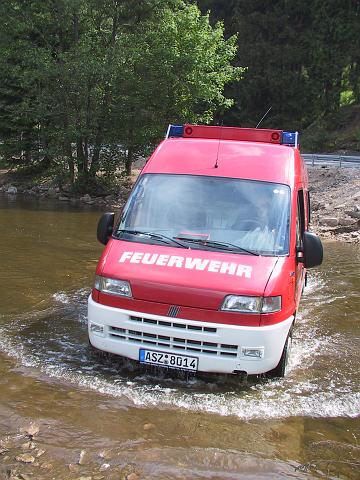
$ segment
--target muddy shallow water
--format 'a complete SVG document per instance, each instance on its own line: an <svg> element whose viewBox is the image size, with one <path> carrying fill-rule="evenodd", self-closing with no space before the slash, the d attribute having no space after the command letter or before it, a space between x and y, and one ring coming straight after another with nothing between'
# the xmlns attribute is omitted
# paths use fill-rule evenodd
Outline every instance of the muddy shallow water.
<svg viewBox="0 0 360 480"><path fill-rule="evenodd" d="M359 386L360 320L360 247L331 242L325 245L326 260L322 267L310 273L294 335L291 369L286 379L276 381L252 380L245 383L227 379L176 378L135 368L126 362L106 362L95 358L88 347L86 332L86 303L101 247L94 238L99 214L95 209L37 200L23 202L20 198L0 196L1 305L0 310L0 479L23 474L37 478L125 478L130 475L143 479L360 478L360 395ZM23 428L35 424L40 428L29 449ZM30 465L15 459L26 452L35 458ZM77 465L82 450L82 461Z"/></svg>

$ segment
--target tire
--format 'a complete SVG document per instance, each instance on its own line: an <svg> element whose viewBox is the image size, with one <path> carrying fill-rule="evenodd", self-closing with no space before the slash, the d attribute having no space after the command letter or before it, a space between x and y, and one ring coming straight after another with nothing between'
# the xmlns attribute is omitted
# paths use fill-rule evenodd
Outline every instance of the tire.
<svg viewBox="0 0 360 480"><path fill-rule="evenodd" d="M265 374L267 378L284 378L287 373L289 360L290 356L292 341L292 326L286 339L283 351L281 357L277 366Z"/></svg>

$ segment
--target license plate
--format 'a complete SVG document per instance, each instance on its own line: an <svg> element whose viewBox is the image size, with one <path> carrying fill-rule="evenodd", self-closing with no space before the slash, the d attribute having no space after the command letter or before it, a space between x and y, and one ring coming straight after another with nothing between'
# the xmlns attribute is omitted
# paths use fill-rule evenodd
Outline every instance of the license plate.
<svg viewBox="0 0 360 480"><path fill-rule="evenodd" d="M197 371L198 367L198 358L189 356L174 354L163 352L145 349L139 349L139 359L140 363L156 365L171 368L184 370Z"/></svg>

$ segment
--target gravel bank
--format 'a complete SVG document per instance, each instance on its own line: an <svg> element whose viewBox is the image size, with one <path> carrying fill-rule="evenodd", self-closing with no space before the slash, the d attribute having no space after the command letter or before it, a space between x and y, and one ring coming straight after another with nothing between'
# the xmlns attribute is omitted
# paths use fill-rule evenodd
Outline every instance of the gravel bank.
<svg viewBox="0 0 360 480"><path fill-rule="evenodd" d="M312 216L311 223L311 230L319 234L321 238L326 239L326 238L353 243L360 243L360 168L314 167L308 167L309 175L310 192Z"/></svg>

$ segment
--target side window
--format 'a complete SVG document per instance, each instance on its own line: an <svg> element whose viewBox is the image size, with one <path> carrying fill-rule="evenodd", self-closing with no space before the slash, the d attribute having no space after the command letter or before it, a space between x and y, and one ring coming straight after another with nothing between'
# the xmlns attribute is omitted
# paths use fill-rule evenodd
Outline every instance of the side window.
<svg viewBox="0 0 360 480"><path fill-rule="evenodd" d="M302 190L299 190L297 200L297 208L296 229L296 247L301 247L302 245L302 241L303 235L305 228L305 213L304 198L304 194Z"/></svg>

